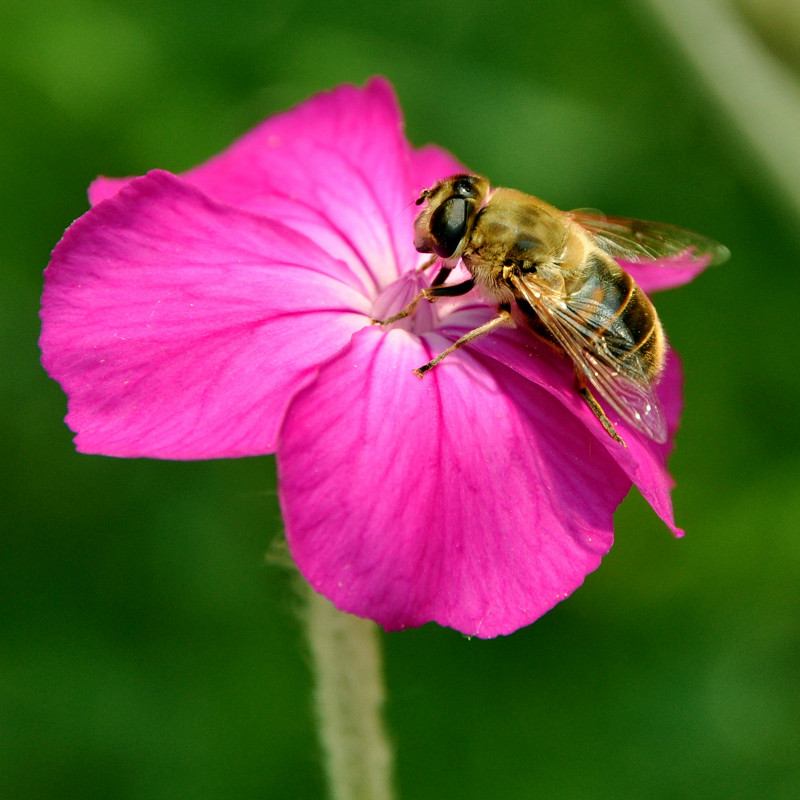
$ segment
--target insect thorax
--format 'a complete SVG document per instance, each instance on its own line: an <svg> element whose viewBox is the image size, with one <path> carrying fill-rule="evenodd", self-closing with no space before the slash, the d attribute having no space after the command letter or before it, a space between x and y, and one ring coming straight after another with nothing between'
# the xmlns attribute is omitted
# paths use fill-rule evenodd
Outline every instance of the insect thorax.
<svg viewBox="0 0 800 800"><path fill-rule="evenodd" d="M552 215L533 198L510 189L497 189L490 202L480 211L463 254L463 260L478 284L484 287L500 302L510 301L514 297L503 272L512 267L518 275L537 275L536 280L544 282L556 289L563 286L563 271L560 265L569 233L563 222Z"/></svg>

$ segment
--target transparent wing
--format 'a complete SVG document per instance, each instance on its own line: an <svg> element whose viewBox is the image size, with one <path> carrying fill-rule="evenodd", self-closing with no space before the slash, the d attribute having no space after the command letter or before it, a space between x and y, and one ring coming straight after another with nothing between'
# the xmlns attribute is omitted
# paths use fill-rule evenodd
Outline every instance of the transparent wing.
<svg viewBox="0 0 800 800"><path fill-rule="evenodd" d="M514 275L511 280L519 293L533 307L557 342L561 346L597 393L633 427L659 443L667 441L666 417L654 388L649 381L640 362L635 359L623 359L624 354L630 353L633 338L617 325L600 334L608 319L608 311L599 303L589 298L577 297L564 298L543 286L534 285Z"/></svg>
<svg viewBox="0 0 800 800"><path fill-rule="evenodd" d="M601 249L613 258L635 263L656 261L687 254L694 260L709 259L709 265L723 263L730 255L727 248L712 239L689 230L667 224L624 218L606 217L596 212L578 210L567 213L569 217L590 234ZM670 266L669 260L663 266Z"/></svg>

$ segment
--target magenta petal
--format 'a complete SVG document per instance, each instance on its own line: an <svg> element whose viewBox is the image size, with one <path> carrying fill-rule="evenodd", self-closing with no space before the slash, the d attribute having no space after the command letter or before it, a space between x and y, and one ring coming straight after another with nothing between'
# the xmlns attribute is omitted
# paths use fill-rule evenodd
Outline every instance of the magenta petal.
<svg viewBox="0 0 800 800"><path fill-rule="evenodd" d="M666 444L659 444L639 434L632 432L628 446L629 453L621 455L617 460L620 465L626 472L644 497L676 536L684 536L684 531L675 525L671 494L674 482L667 469L666 461L673 447L673 438L677 430L683 403L683 375L679 359L673 351L669 351L665 368L658 387L658 394L666 413L670 438Z"/></svg>
<svg viewBox="0 0 800 800"><path fill-rule="evenodd" d="M269 118L218 155L182 176L216 200L276 219L306 235L332 256L346 263L365 291L377 292L398 276L416 265L418 256L413 247L413 201L420 192L411 173L418 160L427 179L434 164L450 173L459 163L439 149L431 147L417 160L404 138L402 115L389 82L375 77L362 89L348 84L318 95L288 111ZM128 179L98 178L89 189L92 204L114 195ZM436 172L434 180L445 175Z"/></svg>
<svg viewBox="0 0 800 800"><path fill-rule="evenodd" d="M545 389L562 403L572 416L581 421L625 473L675 535L682 536L684 532L675 525L670 491L674 483L666 467L666 461L673 443L659 444L633 429L610 408L605 408L609 418L628 446L623 447L611 439L574 389L574 375L571 362L565 357L559 357L546 345L534 337L518 329L502 329L470 345L476 352L489 356L510 367L530 381ZM658 393L666 414L670 436L676 432L682 404L682 375L678 358L670 351L665 369L658 387ZM481 320L471 317L461 320L455 313L447 322L457 321L460 326L448 331L448 337L453 340Z"/></svg>
<svg viewBox="0 0 800 800"><path fill-rule="evenodd" d="M612 544L612 515L631 483L583 424L546 392L490 359L491 371L464 352L420 381L411 372L447 341L430 333L428 345L411 333L370 328L356 333L349 347L321 368L316 382L299 393L289 409L278 449L281 500L291 552L307 580L343 610L374 619L390 630L436 621L475 636L494 637L530 623L578 587Z"/></svg>
<svg viewBox="0 0 800 800"><path fill-rule="evenodd" d="M470 171L466 167L445 150L435 145L429 144L411 153L411 175L414 192L418 197L422 190L429 188L438 181L449 176Z"/></svg>
<svg viewBox="0 0 800 800"><path fill-rule="evenodd" d="M707 254L697 259L687 252L681 255L648 262L633 263L622 260L618 262L634 279L645 292L649 293L677 287L688 283L706 269L711 259Z"/></svg>
<svg viewBox="0 0 800 800"><path fill-rule="evenodd" d="M316 366L343 347L353 332L366 323L367 300L347 283L353 279L345 266L284 225L217 204L169 173L157 172L135 180L114 197L97 205L67 231L48 266L43 300L41 345L45 367L62 385L69 398L68 424L77 432L76 445L84 452L183 459L249 455L272 452L284 411L293 393L313 376Z"/></svg>
<svg viewBox="0 0 800 800"><path fill-rule="evenodd" d="M109 178L104 176L100 176L91 183L88 191L88 195L91 205L95 205L105 199L112 197L116 194L133 179L133 177L121 178Z"/></svg>
<svg viewBox="0 0 800 800"><path fill-rule="evenodd" d="M409 171L409 147L404 136L402 115L390 83L375 77L362 88L346 85L318 95L288 111L268 119L216 157L186 174L185 178L216 199L281 220L308 235L332 255L347 262L353 272L361 276L365 286L380 288L416 264L417 258L411 239L415 198Z"/></svg>

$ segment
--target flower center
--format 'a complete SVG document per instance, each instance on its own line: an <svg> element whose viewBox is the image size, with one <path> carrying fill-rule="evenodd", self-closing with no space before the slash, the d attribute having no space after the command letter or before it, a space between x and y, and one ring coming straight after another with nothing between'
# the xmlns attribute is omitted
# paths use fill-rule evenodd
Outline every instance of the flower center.
<svg viewBox="0 0 800 800"><path fill-rule="evenodd" d="M371 314L374 319L384 320L402 312L420 292L424 288L429 285L426 275L416 270L412 270L403 274L383 289L373 302ZM408 316L393 323L391 325L417 334L421 334L433 330L439 322L439 314L431 303L423 299L418 304L413 312Z"/></svg>

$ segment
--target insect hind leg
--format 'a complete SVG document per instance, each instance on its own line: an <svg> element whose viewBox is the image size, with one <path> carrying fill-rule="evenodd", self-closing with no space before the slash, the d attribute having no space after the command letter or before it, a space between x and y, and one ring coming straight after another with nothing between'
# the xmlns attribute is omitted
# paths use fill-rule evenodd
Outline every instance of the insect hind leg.
<svg viewBox="0 0 800 800"><path fill-rule="evenodd" d="M583 381L581 376L576 376L576 388L594 414L600 422L605 430L611 437L615 441L624 447L628 447L619 435L599 404Z"/></svg>

